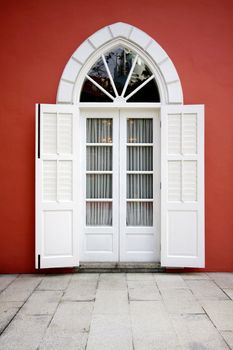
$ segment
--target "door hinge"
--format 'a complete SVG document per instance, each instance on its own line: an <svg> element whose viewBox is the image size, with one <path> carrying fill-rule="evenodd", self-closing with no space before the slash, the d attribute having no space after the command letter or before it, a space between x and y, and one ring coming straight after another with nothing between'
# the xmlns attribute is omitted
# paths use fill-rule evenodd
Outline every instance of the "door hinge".
<svg viewBox="0 0 233 350"><path fill-rule="evenodd" d="M40 254L38 254L38 269L40 269L41 261L40 262L41 258L40 260Z"/></svg>
<svg viewBox="0 0 233 350"><path fill-rule="evenodd" d="M162 124L161 121L160 119L160 121L160 129Z"/></svg>
<svg viewBox="0 0 233 350"><path fill-rule="evenodd" d="M37 144L38 148L38 158L40 158L40 104L38 104L38 146Z"/></svg>
<svg viewBox="0 0 233 350"><path fill-rule="evenodd" d="M162 188L162 183L160 181L160 191Z"/></svg>

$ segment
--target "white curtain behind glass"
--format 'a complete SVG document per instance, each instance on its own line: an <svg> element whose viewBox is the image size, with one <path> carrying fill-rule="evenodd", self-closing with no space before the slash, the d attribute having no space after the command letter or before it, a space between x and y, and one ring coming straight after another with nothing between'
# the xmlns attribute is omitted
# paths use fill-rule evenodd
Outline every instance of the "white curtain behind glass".
<svg viewBox="0 0 233 350"><path fill-rule="evenodd" d="M148 171L153 171L153 119L128 119L127 124L127 141L129 145L127 147L127 171L134 171L136 174L127 174L127 199L138 199L138 202L127 202L127 226L153 226L153 202L140 202L140 199L153 199L153 174L147 174ZM142 171L146 173L142 174L138 174L136 173ZM135 142L137 144L142 144L139 146L134 146Z"/></svg>
<svg viewBox="0 0 233 350"><path fill-rule="evenodd" d="M87 119L86 130L86 142L89 144L97 143L103 145L99 146L97 145L93 146L89 145L86 148L86 170L94 172L97 171L102 171L102 174L96 174L94 173L86 175L86 198L90 200L86 205L86 224L94 226L107 225L107 226L112 225L112 202L101 202L102 199L112 199L112 174L104 174L105 171L112 171L112 146L106 145L112 143L112 119ZM98 202L91 202L92 199L101 199Z"/></svg>

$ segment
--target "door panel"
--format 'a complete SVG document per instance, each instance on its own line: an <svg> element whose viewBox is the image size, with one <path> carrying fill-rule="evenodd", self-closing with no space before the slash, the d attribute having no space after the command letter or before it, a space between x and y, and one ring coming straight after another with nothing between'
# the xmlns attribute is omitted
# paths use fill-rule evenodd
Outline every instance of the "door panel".
<svg viewBox="0 0 233 350"><path fill-rule="evenodd" d="M159 261L159 204L160 200L159 177L159 116L155 111L122 110L120 114L120 158L121 156L120 166L120 261Z"/></svg>
<svg viewBox="0 0 233 350"><path fill-rule="evenodd" d="M82 178L82 198L83 196L82 205L83 210L82 221L82 233L80 251L82 261L117 261L118 257L118 219L117 215L118 191L118 166L117 162L113 162L113 159L118 159L118 114L115 110L110 112L101 110L97 111L90 110L86 110L81 113L82 133L82 142L83 147L81 156L83 173Z"/></svg>
<svg viewBox="0 0 233 350"><path fill-rule="evenodd" d="M82 151L83 177L83 209L82 228L81 261L159 261L159 255L159 165L159 115L152 111L123 110L110 111L100 110L84 110L81 115L82 121L83 139L81 143L85 145Z"/></svg>

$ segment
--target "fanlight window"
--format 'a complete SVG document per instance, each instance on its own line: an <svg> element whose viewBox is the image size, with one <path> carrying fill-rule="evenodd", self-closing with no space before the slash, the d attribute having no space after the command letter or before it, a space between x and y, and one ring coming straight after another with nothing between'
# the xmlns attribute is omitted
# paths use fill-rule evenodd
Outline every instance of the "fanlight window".
<svg viewBox="0 0 233 350"><path fill-rule="evenodd" d="M160 98L158 88L154 76L149 68L140 56L128 48L122 47L118 47L102 55L92 67L87 74L81 91L80 102L111 102L115 101L136 102L160 102Z"/></svg>

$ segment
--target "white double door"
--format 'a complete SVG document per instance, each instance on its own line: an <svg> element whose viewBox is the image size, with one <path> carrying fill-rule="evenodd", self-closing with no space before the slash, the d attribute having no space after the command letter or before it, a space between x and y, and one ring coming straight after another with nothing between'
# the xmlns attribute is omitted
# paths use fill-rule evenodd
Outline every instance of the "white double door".
<svg viewBox="0 0 233 350"><path fill-rule="evenodd" d="M81 216L81 229L79 242L80 254L80 262L149 262L160 260L160 219L160 131L159 112L154 110L130 109L112 109L82 109L81 114L80 164L81 182L80 186L81 198L80 206Z"/></svg>

